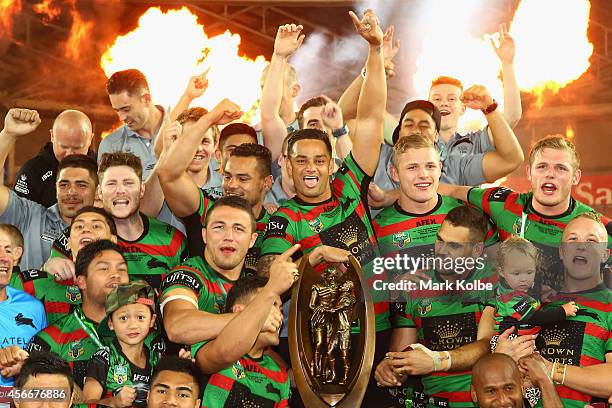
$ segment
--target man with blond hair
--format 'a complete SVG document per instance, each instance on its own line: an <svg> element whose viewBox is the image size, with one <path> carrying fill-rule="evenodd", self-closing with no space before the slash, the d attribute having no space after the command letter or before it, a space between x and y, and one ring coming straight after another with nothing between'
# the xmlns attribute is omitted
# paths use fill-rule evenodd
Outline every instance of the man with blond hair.
<svg viewBox="0 0 612 408"><path fill-rule="evenodd" d="M552 135L539 140L531 150L526 171L532 187L528 193L519 193L505 187L479 188L452 186L441 186L441 192L469 202L482 210L490 216L497 226L500 236L504 240L512 235L518 235L532 242L541 249L544 257L542 280L538 283L558 291L563 283L559 271L563 270L557 253L563 232L568 222L580 214L595 210L572 197L571 190L580 180L581 174L579 157L572 142L561 135ZM602 216L602 223L607 226L608 242L612 242L612 222L607 218Z"/></svg>

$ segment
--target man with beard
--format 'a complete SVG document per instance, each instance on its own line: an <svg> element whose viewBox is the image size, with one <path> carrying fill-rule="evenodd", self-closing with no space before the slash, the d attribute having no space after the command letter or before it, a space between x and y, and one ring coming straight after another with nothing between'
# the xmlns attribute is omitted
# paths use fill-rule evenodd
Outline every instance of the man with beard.
<svg viewBox="0 0 612 408"><path fill-rule="evenodd" d="M5 374L13 376L19 373L24 360L30 351L52 351L69 362L73 372L76 384L82 388L86 373L87 364L93 355L112 334L99 331L98 324L106 316L105 309L106 296L120 283L129 283L127 265L120 248L115 244L107 240L100 240L92 243L80 250L76 260L76 282L82 293L82 305L76 305L71 309L71 313L58 320L32 338L25 351L17 346L13 346L0 350L0 366Z"/></svg>
<svg viewBox="0 0 612 408"><path fill-rule="evenodd" d="M562 242L559 249L559 253L565 272L564 283L559 293L543 306L543 311L573 300L580 309L575 316L553 324L543 325L536 342L539 352L546 360L547 368L556 384L557 391L563 403L563 407L576 408L583 408L585 404L605 403L612 393L612 291L604 286L602 279L602 265L609 259L610 251L606 246L609 236L599 216L589 211L577 216L567 223L562 233Z"/></svg>
<svg viewBox="0 0 612 408"><path fill-rule="evenodd" d="M244 275L244 265L247 252L257 239L255 220L249 203L241 197L228 196L218 199L207 213L202 232L205 244L203 254L189 258L185 263L174 268L161 285L160 307L166 332L170 340L177 343L195 345L192 350L194 356L205 341L216 338L219 334L236 315L229 313L222 313L228 291L239 278ZM275 331L279 329L282 319L282 314L278 311L270 315L264 326L265 331ZM289 260L279 259L275 266L290 274L297 274L297 266ZM299 246L295 245L287 253L294 253Z"/></svg>
<svg viewBox="0 0 612 408"><path fill-rule="evenodd" d="M483 259L484 240L488 226L485 215L479 210L464 205L450 210L438 231L435 244L435 267L425 272L427 278L412 290L408 291L394 309L394 327L390 347L391 351L376 369L375 376L378 384L387 387L397 386L406 379L406 375L422 375L422 390L418 384L409 384L405 398L434 406L457 407L471 407L469 393L471 378L469 370L478 358L488 352L488 342L478 342L478 325L488 297L492 294L493 284L497 279L495 272ZM468 282L485 285L481 288L467 289ZM421 365L424 360L427 364Z"/></svg>
<svg viewBox="0 0 612 408"><path fill-rule="evenodd" d="M71 305L81 303L82 297L76 281L74 260L78 254L79 250L89 243L102 239L110 240L116 242L116 230L114 221L103 209L91 206L87 206L78 211L71 223L67 245L68 253L67 257L53 257L46 262L41 269L15 270L11 278L11 286L24 291L42 301L45 307L48 323L52 323L70 312Z"/></svg>
<svg viewBox="0 0 612 408"><path fill-rule="evenodd" d="M4 185L0 185L0 222L11 224L17 227L24 234L25 252L20 263L21 269L39 268L49 256L52 242L58 237L71 221L78 210L84 206L93 204L97 180L97 167L94 159L81 155L73 155L65 158L58 166L56 187L57 191L57 204L49 208L21 197ZM6 117L4 129L0 133L0 166L4 166L7 157L17 139L34 131L42 121L36 111L24 109L10 109Z"/></svg>
<svg viewBox="0 0 612 408"><path fill-rule="evenodd" d="M526 171L532 187L529 193L517 193L506 187L476 188L453 186L440 186L441 192L469 202L487 213L495 223L502 240L514 234L533 242L542 252L544 259L542 263L543 271L539 283L544 285L542 295L550 295L550 288L558 290L563 283L559 273L562 269L557 250L567 223L581 213L593 211L590 207L574 199L571 195L572 186L577 185L581 177L580 162L574 146L571 142L560 135L544 137L536 143L531 150ZM608 218L602 217L602 221L608 231L608 240L612 245L612 223Z"/></svg>
<svg viewBox="0 0 612 408"><path fill-rule="evenodd" d="M69 155L78 154L84 155L88 153L93 137L92 125L90 119L82 112L75 110L65 110L57 116L50 131L51 139L41 150L38 155L26 162L15 175L15 192L22 197L39 203L45 207L50 207L56 203L56 186L57 168L60 162Z"/></svg>
<svg viewBox="0 0 612 408"><path fill-rule="evenodd" d="M99 176L100 182L98 193L102 200L103 207L114 219L117 229L118 243L123 250L129 266L131 280L142 279L151 285L154 289L158 289L167 271L178 265L187 255L184 236L173 227L139 212L140 201L144 194L145 187L142 181L142 166L139 158L131 153L116 152L103 155L99 167Z"/></svg>

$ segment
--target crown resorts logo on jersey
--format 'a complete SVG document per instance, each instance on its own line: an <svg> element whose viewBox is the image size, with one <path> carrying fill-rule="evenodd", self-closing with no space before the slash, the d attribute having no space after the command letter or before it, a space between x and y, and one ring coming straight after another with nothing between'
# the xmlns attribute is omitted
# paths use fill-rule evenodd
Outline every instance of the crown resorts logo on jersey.
<svg viewBox="0 0 612 408"><path fill-rule="evenodd" d="M323 230L324 226L322 222L321 222L319 218L316 218L308 222L308 224L311 230L316 233L320 233Z"/></svg>
<svg viewBox="0 0 612 408"><path fill-rule="evenodd" d="M122 364L118 364L114 366L113 371L113 381L120 385L124 384L127 380L128 375L127 374L127 366L126 366Z"/></svg>
<svg viewBox="0 0 612 408"><path fill-rule="evenodd" d="M84 353L84 348L81 340L78 340L71 343L68 353L68 355L71 359L75 360L79 357Z"/></svg>
<svg viewBox="0 0 612 408"><path fill-rule="evenodd" d="M393 234L392 239L393 245L397 247L402 248L406 246L411 242L411 238L409 232L407 231L402 231Z"/></svg>
<svg viewBox="0 0 612 408"><path fill-rule="evenodd" d="M71 302L80 302L81 300L81 294L80 290L77 286L71 285L66 287L66 298Z"/></svg>
<svg viewBox="0 0 612 408"><path fill-rule="evenodd" d="M542 338L544 339L546 346L560 346L562 342L568 335L563 328L552 328L554 329L544 331L542 334Z"/></svg>
<svg viewBox="0 0 612 408"><path fill-rule="evenodd" d="M244 369L240 363L239 361L238 361L233 364L232 368L232 372L234 376L238 379L242 379L246 377L246 374Z"/></svg>
<svg viewBox="0 0 612 408"><path fill-rule="evenodd" d="M423 316L430 312L432 307L432 300L428 298L421 298L418 303L417 308L420 315Z"/></svg>

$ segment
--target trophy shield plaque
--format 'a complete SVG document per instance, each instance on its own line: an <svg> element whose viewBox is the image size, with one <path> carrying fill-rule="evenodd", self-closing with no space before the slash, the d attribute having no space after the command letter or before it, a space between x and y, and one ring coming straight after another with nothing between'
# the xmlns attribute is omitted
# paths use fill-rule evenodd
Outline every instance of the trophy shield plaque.
<svg viewBox="0 0 612 408"><path fill-rule="evenodd" d="M328 264L322 272L316 272L305 257L300 266L300 278L293 287L292 292L289 322L289 346L291 361L296 383L302 400L307 408L324 408L329 407L350 408L359 407L364 397L372 369L375 347L375 316L372 299L358 261L351 255L347 264ZM351 328L359 324L359 333L351 336Z"/></svg>

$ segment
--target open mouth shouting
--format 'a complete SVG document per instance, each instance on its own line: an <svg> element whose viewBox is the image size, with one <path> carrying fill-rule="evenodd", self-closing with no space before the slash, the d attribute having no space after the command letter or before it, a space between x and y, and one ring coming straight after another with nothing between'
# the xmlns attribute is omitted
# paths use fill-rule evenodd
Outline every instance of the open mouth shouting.
<svg viewBox="0 0 612 408"><path fill-rule="evenodd" d="M555 184L547 182L548 183L543 183L541 187L542 192L546 195L553 195L557 190L557 188Z"/></svg>
<svg viewBox="0 0 612 408"><path fill-rule="evenodd" d="M578 255L577 255L573 257L572 262L574 264L583 266L588 264L588 260L586 257Z"/></svg>
<svg viewBox="0 0 612 408"><path fill-rule="evenodd" d="M237 252L237 249L231 246L221 246L219 249L224 256L230 256Z"/></svg>
<svg viewBox="0 0 612 408"><path fill-rule="evenodd" d="M307 188L313 188L318 184L319 178L316 176L304 176L303 179L304 183Z"/></svg>
<svg viewBox="0 0 612 408"><path fill-rule="evenodd" d="M451 114L451 112L449 110L445 109L440 109L440 112L441 116L446 116Z"/></svg>
<svg viewBox="0 0 612 408"><path fill-rule="evenodd" d="M78 243L80 248L82 248L91 243L94 242L94 239L90 237L83 237L79 239Z"/></svg>
<svg viewBox="0 0 612 408"><path fill-rule="evenodd" d="M129 205L129 200L126 198L118 198L112 201L113 208L127 208Z"/></svg>

